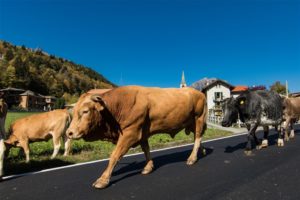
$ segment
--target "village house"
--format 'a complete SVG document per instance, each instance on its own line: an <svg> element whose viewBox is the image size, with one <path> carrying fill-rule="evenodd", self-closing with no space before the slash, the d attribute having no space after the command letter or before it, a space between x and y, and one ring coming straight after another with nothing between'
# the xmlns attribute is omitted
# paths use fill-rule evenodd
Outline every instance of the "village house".
<svg viewBox="0 0 300 200"><path fill-rule="evenodd" d="M224 99L229 98L230 98L231 94L231 90L235 87L225 81L218 79L215 80L210 83L207 83L207 85L203 87L201 91L206 94L207 100L208 116L208 120L213 122L218 123L222 120L223 116L223 113L221 103Z"/></svg>
<svg viewBox="0 0 300 200"><path fill-rule="evenodd" d="M29 90L26 90L15 88L8 87L10 88L0 89L0 92L4 92L4 98L6 102L8 105L9 109L13 109L32 110L52 110L55 102L56 98L52 96L44 96L42 95Z"/></svg>

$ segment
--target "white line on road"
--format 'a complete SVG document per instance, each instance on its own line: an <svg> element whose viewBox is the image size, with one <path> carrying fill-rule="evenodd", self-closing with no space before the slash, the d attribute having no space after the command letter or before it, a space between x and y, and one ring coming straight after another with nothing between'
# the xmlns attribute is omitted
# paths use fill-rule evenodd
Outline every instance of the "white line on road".
<svg viewBox="0 0 300 200"><path fill-rule="evenodd" d="M98 160L95 161L92 161L81 163L64 166L47 169L34 172L31 172L13 175L2 177L2 181L3 180L11 179L23 176L27 176L41 173L53 171L63 169L75 167L85 165L97 163L107 161L110 159L108 158L104 159ZM248 133L239 133L241 134L236 134L229 136L213 139L207 140L202 143L206 143L221 140L239 136L247 134ZM189 143L191 144L187 144L178 146L170 147L154 150L150 151L153 152L158 152L173 149L189 146L193 145L193 143ZM123 156L125 157L130 157L140 155L145 153L141 152L140 153L136 153Z"/></svg>

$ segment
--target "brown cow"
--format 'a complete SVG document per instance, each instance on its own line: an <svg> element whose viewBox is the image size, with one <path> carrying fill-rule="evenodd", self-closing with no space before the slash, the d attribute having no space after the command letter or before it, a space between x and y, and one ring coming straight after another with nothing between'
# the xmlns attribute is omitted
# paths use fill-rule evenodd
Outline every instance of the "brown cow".
<svg viewBox="0 0 300 200"><path fill-rule="evenodd" d="M3 163L5 148L4 142L5 134L5 121L7 113L8 108L7 105L3 99L0 99L0 177L2 177L3 173Z"/></svg>
<svg viewBox="0 0 300 200"><path fill-rule="evenodd" d="M289 139L290 138L294 138L294 131L293 124L297 121L300 116L300 97L294 97L292 98L285 98L283 102L284 112L284 119L286 120L284 126L285 131L285 135L284 137L287 142ZM288 134L289 130L288 130L290 125L290 135Z"/></svg>
<svg viewBox="0 0 300 200"><path fill-rule="evenodd" d="M127 151L132 147L139 145L141 146L146 158L146 165L141 174L149 174L154 168L150 155L148 139L151 135L158 133L168 133L173 137L181 130L185 128L187 135L192 131L195 135L195 141L193 150L187 161L188 166L194 164L197 160L197 153L201 143L201 139L206 127L206 115L207 111L206 104L206 99L204 94L192 88L172 89L148 88L137 86L125 86L114 89L103 94L83 94L74 107L73 118L69 128L66 133L70 138L78 139L82 137L87 140L98 140L96 139L107 140L117 144L111 155L108 166L102 175L93 185L96 188L105 188L109 183L112 172L116 164Z"/></svg>
<svg viewBox="0 0 300 200"><path fill-rule="evenodd" d="M57 154L61 145L61 137L64 136L65 146L65 151L64 156L68 155L70 150L70 143L71 143L70 139L66 137L65 132L67 128L70 123L71 119L69 112L65 108L64 110L56 110L44 113L32 115L18 120L10 127L10 131L9 138L4 142L9 146L18 146L22 147L25 153L26 157L26 162L29 162L30 158L29 157L30 148L29 150L29 142L31 141L46 140L52 137L53 139L54 150L51 159L53 159Z"/></svg>

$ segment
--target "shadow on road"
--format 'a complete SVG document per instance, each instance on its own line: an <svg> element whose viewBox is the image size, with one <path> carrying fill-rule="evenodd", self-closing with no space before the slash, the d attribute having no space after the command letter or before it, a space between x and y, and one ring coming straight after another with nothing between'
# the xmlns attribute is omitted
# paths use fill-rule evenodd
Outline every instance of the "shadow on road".
<svg viewBox="0 0 300 200"><path fill-rule="evenodd" d="M20 174L20 170L22 173L35 172L51 168L59 167L69 165L74 164L73 162L69 162L57 159L52 159L54 160L48 160L36 161L32 160L28 163L23 162L18 164L9 162L9 160L6 161L4 167L4 172L5 176L8 176L14 174ZM8 180L10 179L5 179ZM6 180L1 180L4 181Z"/></svg>
<svg viewBox="0 0 300 200"><path fill-rule="evenodd" d="M154 166L155 166L154 170L158 170L159 168L169 164L180 162L185 162L189 156L191 152L191 150L186 150L186 151L175 153L159 156L153 158ZM113 171L113 176L120 175L124 173L125 173L132 172L120 178L111 182L111 184L114 184L126 178L134 176L141 173L141 172L145 165L145 161L141 161L143 162L135 162L129 163L125 166L118 170L114 172ZM213 153L213 149L209 148L205 148L206 152L206 155L202 155L200 152L200 148L199 150L198 157L198 161L209 155ZM125 164L121 162L120 164Z"/></svg>
<svg viewBox="0 0 300 200"><path fill-rule="evenodd" d="M227 153L232 153L234 152L242 149L243 151L246 147L247 141L247 137L245 134L245 142L240 143L234 146L228 146L226 147L224 152ZM268 136L269 147L270 146L277 145L278 134L276 133L273 134ZM256 135L260 141L262 140L263 136L263 131L258 131L256 134ZM255 149L255 145L253 144L252 143L252 148Z"/></svg>

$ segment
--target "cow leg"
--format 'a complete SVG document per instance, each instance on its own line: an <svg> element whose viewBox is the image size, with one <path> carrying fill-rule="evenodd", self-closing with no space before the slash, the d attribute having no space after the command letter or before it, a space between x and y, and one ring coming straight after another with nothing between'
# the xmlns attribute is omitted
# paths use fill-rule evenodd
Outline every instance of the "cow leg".
<svg viewBox="0 0 300 200"><path fill-rule="evenodd" d="M65 151L64 152L64 156L68 156L70 154L71 144L71 139L69 139L65 134L64 136L64 140L65 144L64 145Z"/></svg>
<svg viewBox="0 0 300 200"><path fill-rule="evenodd" d="M29 153L30 155L29 145L29 141L27 140L22 140L20 141L18 146L22 147L24 151L26 158L26 163L29 163L30 159Z"/></svg>
<svg viewBox="0 0 300 200"><path fill-rule="evenodd" d="M0 139L0 177L4 176L3 175L3 164L5 149L4 139Z"/></svg>
<svg viewBox="0 0 300 200"><path fill-rule="evenodd" d="M247 142L245 152L246 155L251 155L252 151L252 143L254 139L255 132L258 126L258 124L255 124L250 126L247 138Z"/></svg>
<svg viewBox="0 0 300 200"><path fill-rule="evenodd" d="M146 159L146 164L142 172L143 175L146 175L152 172L154 167L153 162L150 155L150 149L149 145L148 140L146 140L141 142L141 147L145 155Z"/></svg>
<svg viewBox="0 0 300 200"><path fill-rule="evenodd" d="M280 127L280 131L278 131L278 139L277 143L278 147L283 147L284 145L284 140L283 136L284 138L285 129L282 127Z"/></svg>
<svg viewBox="0 0 300 200"><path fill-rule="evenodd" d="M289 133L289 127L292 122L291 120L293 120L289 117L287 117L287 118L284 125L284 139L285 141L289 141L289 136L288 131Z"/></svg>
<svg viewBox="0 0 300 200"><path fill-rule="evenodd" d="M293 124L294 124L296 120L294 118L292 121L291 119L290 126L290 134L289 138L291 138L291 139L295 137L294 129Z"/></svg>
<svg viewBox="0 0 300 200"><path fill-rule="evenodd" d="M192 151L188 159L187 160L187 165L191 165L195 163L197 160L197 156L199 148L203 149L202 150L203 154L205 154L205 150L201 147L201 142L202 138L201 138L205 130L206 126L205 117L206 119L206 115L204 112L203 115L199 118L196 121L195 126L196 124L194 135L194 146Z"/></svg>
<svg viewBox="0 0 300 200"><path fill-rule="evenodd" d="M100 189L107 187L110 181L111 175L114 168L117 163L122 157L122 156L126 154L131 146L136 143L137 143L138 139L129 135L128 133L123 132L123 135L121 136L120 137L115 148L112 153L110 157L109 163L107 167L103 173L100 178L99 178L93 183L93 187Z"/></svg>
<svg viewBox="0 0 300 200"><path fill-rule="evenodd" d="M264 132L264 138L262 142L258 147L258 149L260 149L268 147L268 138L269 130L269 126L263 126Z"/></svg>
<svg viewBox="0 0 300 200"><path fill-rule="evenodd" d="M53 153L51 157L51 159L54 159L58 153L61 145L61 138L59 137L53 137L53 143L54 149Z"/></svg>

